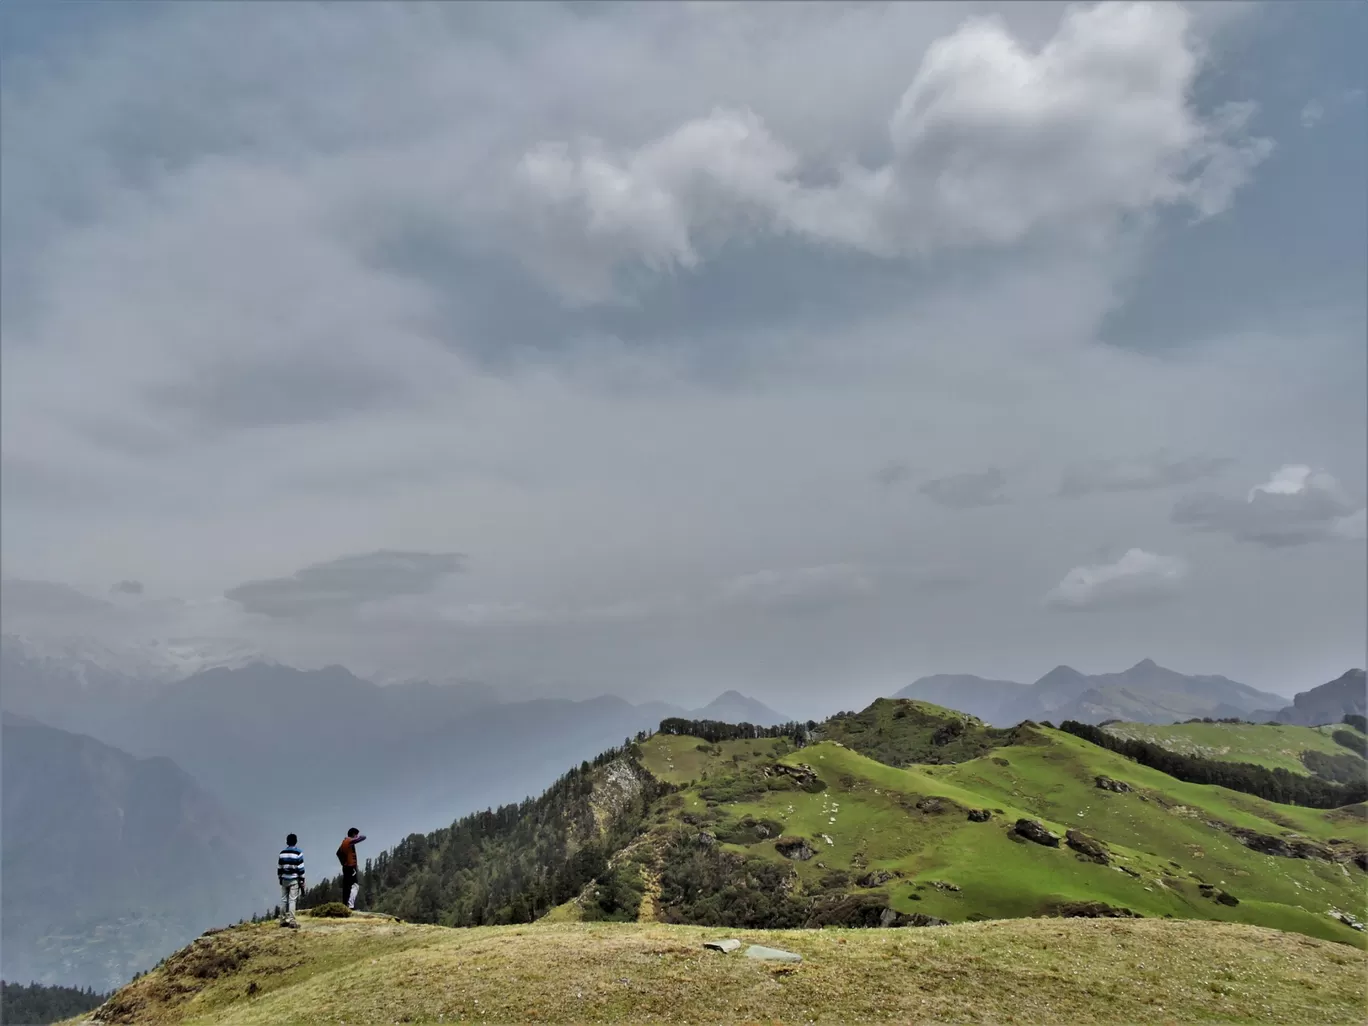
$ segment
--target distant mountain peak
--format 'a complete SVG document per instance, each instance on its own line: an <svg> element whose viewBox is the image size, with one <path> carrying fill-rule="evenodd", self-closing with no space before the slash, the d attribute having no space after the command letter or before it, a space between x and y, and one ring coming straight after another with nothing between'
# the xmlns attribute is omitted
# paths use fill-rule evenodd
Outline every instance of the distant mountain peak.
<svg viewBox="0 0 1368 1026"><path fill-rule="evenodd" d="M724 692L704 707L692 711L690 715L696 718L717 720L725 722L747 722L759 725L772 725L788 722L790 718L759 701L733 689Z"/></svg>
<svg viewBox="0 0 1368 1026"><path fill-rule="evenodd" d="M1151 658L1147 657L1135 664L1131 669L1134 670L1151 670L1160 669L1157 663Z"/></svg>

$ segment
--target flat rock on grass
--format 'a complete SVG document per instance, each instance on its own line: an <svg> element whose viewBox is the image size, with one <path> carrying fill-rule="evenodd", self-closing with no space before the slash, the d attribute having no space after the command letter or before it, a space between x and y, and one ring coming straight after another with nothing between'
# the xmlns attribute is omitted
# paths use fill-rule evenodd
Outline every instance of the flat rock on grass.
<svg viewBox="0 0 1368 1026"><path fill-rule="evenodd" d="M802 961L802 956L795 953L759 945L750 945L745 952L746 958L761 960L796 963Z"/></svg>
<svg viewBox="0 0 1368 1026"><path fill-rule="evenodd" d="M740 948L741 942L735 939L723 939L717 940L706 941L703 945L705 949L716 950L725 953L729 953Z"/></svg>

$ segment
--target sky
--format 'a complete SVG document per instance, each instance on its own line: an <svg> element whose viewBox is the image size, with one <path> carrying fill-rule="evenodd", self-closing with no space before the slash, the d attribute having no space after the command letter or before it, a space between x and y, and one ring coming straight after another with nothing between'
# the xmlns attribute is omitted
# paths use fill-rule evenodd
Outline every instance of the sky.
<svg viewBox="0 0 1368 1026"><path fill-rule="evenodd" d="M382 678L478 679L515 693L702 700L735 687L789 711L848 703L941 671L1030 681L1061 662L1095 673L1145 659L1291 694L1365 664L1368 226L1363 4L719 4L7 4L0 12L0 288L0 515L5 629L135 640L181 636L236 638L299 666L340 663Z"/></svg>

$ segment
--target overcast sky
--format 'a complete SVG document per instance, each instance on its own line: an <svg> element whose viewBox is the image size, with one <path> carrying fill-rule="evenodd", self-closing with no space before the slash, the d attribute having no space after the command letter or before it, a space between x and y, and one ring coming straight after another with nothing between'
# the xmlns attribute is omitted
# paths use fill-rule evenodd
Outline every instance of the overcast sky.
<svg viewBox="0 0 1368 1026"><path fill-rule="evenodd" d="M1060 662L1096 673L1146 658L1291 694L1365 662L1366 211L1364 5L925 4L10 5L3 16L3 547L6 629L235 636L298 663L342 662L366 672L479 678L525 692L704 698L734 686L788 710L870 695L937 671L1031 680Z"/></svg>

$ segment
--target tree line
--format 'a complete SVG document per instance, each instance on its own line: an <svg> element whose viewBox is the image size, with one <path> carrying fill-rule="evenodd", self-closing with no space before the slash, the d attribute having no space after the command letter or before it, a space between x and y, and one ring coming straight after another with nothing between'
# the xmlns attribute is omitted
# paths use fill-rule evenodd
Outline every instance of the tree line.
<svg viewBox="0 0 1368 1026"><path fill-rule="evenodd" d="M1368 800L1368 781L1361 780L1345 783L1334 783L1311 776L1304 776L1282 768L1273 769L1250 763L1223 762L1174 752L1149 742L1116 737L1092 725L1066 719L1058 728L1094 744L1186 782L1221 786L1279 803L1326 809L1335 808Z"/></svg>
<svg viewBox="0 0 1368 1026"><path fill-rule="evenodd" d="M50 1024L81 1014L97 1007L107 999L108 995L89 989L32 983L24 985L0 980L0 1022L15 1024Z"/></svg>
<svg viewBox="0 0 1368 1026"><path fill-rule="evenodd" d="M747 723L736 724L704 719L690 719L682 717L671 717L662 720L659 726L659 733L675 736L687 736L696 737L713 744L734 740L790 738L800 747L806 744L811 734L819 725L813 719L805 722L792 721L775 726L763 726Z"/></svg>

